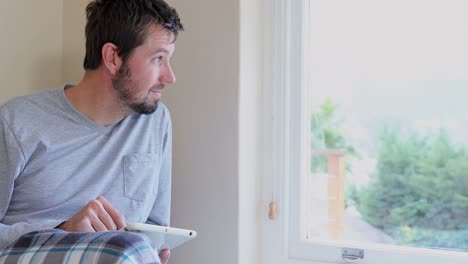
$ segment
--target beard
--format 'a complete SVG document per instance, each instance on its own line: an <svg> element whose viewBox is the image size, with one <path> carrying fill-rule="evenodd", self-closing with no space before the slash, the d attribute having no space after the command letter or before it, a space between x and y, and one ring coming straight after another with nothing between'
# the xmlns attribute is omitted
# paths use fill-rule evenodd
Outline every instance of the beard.
<svg viewBox="0 0 468 264"><path fill-rule="evenodd" d="M117 91L119 103L123 108L128 109L134 113L139 114L143 114L147 115L155 112L158 106L159 99L154 100L150 98L149 93L142 99L136 98L136 94L139 89L131 78L131 73L129 68L127 64L123 63L117 75L116 79L112 80L113 88ZM162 89L164 85L156 85L149 90Z"/></svg>

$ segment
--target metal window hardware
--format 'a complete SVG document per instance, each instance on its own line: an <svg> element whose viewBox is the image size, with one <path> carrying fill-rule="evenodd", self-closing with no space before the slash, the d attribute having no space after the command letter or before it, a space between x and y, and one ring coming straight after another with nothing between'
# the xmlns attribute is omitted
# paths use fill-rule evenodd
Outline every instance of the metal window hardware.
<svg viewBox="0 0 468 264"><path fill-rule="evenodd" d="M345 262L352 263L356 262L361 259L364 259L364 251L363 249L349 248L343 248L342 251L342 258Z"/></svg>

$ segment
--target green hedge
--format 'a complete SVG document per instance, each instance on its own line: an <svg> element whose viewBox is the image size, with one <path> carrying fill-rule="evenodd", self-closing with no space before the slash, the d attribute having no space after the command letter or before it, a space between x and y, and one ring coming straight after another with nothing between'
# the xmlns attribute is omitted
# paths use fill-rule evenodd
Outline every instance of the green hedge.
<svg viewBox="0 0 468 264"><path fill-rule="evenodd" d="M401 245L423 247L431 248L450 249L456 249L466 251L468 251L468 229L451 231L415 228L411 228L407 226L403 226L394 230L389 234Z"/></svg>

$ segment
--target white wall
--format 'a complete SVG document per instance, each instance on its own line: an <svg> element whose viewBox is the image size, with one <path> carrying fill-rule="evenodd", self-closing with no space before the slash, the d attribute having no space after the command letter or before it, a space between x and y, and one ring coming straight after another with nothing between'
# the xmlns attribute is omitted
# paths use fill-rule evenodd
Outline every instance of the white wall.
<svg viewBox="0 0 468 264"><path fill-rule="evenodd" d="M4 0L0 0L0 34L1 38L0 45L0 103L14 96L26 94L42 89L55 87L61 84L62 78L62 0L46 0L42 1L30 0L14 1Z"/></svg>

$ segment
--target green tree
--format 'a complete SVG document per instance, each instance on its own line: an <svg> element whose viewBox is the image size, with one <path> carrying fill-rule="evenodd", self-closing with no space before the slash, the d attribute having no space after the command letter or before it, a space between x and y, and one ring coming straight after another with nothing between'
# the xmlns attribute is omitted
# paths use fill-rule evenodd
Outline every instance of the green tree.
<svg viewBox="0 0 468 264"><path fill-rule="evenodd" d="M468 229L468 156L465 148L457 148L452 145L446 131L442 130L434 136L425 138L414 132L405 137L396 129L388 129L381 135L381 144L378 156L378 162L376 174L372 176L371 180L367 187L357 191L356 200L358 209L368 222L398 237L403 237L407 244L414 244L413 238L426 240L433 233L434 245L441 245L440 237L449 237L446 235L437 237L434 232L448 232Z"/></svg>
<svg viewBox="0 0 468 264"><path fill-rule="evenodd" d="M312 112L311 123L311 149L316 150L346 150L347 155L355 157L358 153L353 146L349 144L345 138L345 133L342 127L345 119L338 117L337 112L338 106L332 103L330 99L327 99L320 107L318 111ZM313 172L326 172L327 168L327 161L326 157L320 156L311 156L311 168ZM349 167L347 167L348 171Z"/></svg>

